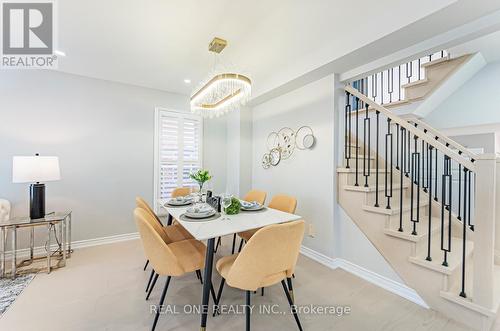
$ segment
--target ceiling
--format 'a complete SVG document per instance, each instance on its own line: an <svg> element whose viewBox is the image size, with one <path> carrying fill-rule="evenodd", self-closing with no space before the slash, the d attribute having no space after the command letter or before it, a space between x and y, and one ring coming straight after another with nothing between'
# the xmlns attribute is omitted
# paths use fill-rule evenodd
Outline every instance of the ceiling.
<svg viewBox="0 0 500 331"><path fill-rule="evenodd" d="M284 83L422 18L456 1L453 0L421 0L417 2L394 0L362 0L358 1L320 0L309 1L297 0L250 1L234 0L185 0L181 1L167 0L67 0L58 2L58 49L65 52L67 56L60 59L59 71L184 94L189 94L199 81L205 77L211 67L211 57L207 50L208 43L215 35L227 39L229 44L223 53L224 57L250 75L254 82L254 94L263 93L274 86ZM192 84L185 84L183 79L192 79Z"/></svg>
<svg viewBox="0 0 500 331"><path fill-rule="evenodd" d="M473 53L480 52L488 63L500 61L500 31L498 31L487 35L468 42L450 49L453 54L469 54Z"/></svg>

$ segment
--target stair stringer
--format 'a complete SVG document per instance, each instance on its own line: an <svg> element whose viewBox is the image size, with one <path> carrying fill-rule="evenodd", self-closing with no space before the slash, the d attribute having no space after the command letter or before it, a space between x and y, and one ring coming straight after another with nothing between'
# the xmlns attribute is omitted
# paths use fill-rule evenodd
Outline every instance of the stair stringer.
<svg viewBox="0 0 500 331"><path fill-rule="evenodd" d="M385 231L387 219L385 215L371 213L362 209L364 198L362 192L348 191L341 186L346 182L348 174L338 173L339 192L338 197L340 205L348 215L399 276L407 285L415 290L431 308L442 313L446 316L477 330L489 330L494 320L495 313L487 314L477 312L443 298L440 294L446 284L447 276L437 271L422 267L409 261L409 257L413 254L413 243L403 239L386 235Z"/></svg>

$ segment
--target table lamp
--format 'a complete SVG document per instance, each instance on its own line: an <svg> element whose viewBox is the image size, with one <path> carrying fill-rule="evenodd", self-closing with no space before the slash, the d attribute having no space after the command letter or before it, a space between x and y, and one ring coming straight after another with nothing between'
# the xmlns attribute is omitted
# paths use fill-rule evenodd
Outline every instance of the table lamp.
<svg viewBox="0 0 500 331"><path fill-rule="evenodd" d="M45 217L45 184L40 182L44 182L60 180L60 176L59 161L58 157L48 156L40 156L37 154L34 156L13 156L13 183L30 183L30 218L33 219L41 218Z"/></svg>

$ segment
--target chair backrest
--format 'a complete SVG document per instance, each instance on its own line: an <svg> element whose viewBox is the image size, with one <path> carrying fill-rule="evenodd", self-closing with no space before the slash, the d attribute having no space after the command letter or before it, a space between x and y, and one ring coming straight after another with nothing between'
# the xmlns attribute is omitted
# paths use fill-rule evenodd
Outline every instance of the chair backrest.
<svg viewBox="0 0 500 331"><path fill-rule="evenodd" d="M178 197L185 196L189 195L191 193L192 189L191 187L176 187L172 192L171 197L174 198Z"/></svg>
<svg viewBox="0 0 500 331"><path fill-rule="evenodd" d="M296 209L297 204L297 200L294 197L282 194L278 194L278 195L273 196L268 206L271 208L279 210L285 212L294 214Z"/></svg>
<svg viewBox="0 0 500 331"><path fill-rule="evenodd" d="M262 205L264 204L266 199L267 193L263 191L257 190L251 190L244 196L243 200L250 202L256 201L257 202Z"/></svg>
<svg viewBox="0 0 500 331"><path fill-rule="evenodd" d="M158 232L153 225L157 222L152 217L147 211L141 208L136 208L134 211L134 216L139 232L146 256L152 265L155 272L161 275L179 276L185 273L177 258L168 246L168 245Z"/></svg>
<svg viewBox="0 0 500 331"><path fill-rule="evenodd" d="M236 259L226 279L229 285L242 289L249 290L255 290L260 287L266 278L276 276L276 281L280 281L285 277L292 277L298 257L302 241L304 234L305 224L303 220L267 226L257 231L250 239Z"/></svg>
<svg viewBox="0 0 500 331"><path fill-rule="evenodd" d="M147 212L150 217L146 219L151 222L151 226L157 231L162 238L167 244L172 242L165 231L162 223L158 217L146 201L140 197L136 197L136 207L142 209Z"/></svg>
<svg viewBox="0 0 500 331"><path fill-rule="evenodd" d="M136 207L145 209L145 210L153 216L161 226L163 226L162 222L147 202L141 197L136 197Z"/></svg>

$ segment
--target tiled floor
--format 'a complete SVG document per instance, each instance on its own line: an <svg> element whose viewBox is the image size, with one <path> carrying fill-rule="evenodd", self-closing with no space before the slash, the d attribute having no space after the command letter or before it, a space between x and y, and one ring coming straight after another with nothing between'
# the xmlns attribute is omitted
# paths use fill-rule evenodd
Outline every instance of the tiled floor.
<svg viewBox="0 0 500 331"><path fill-rule="evenodd" d="M40 273L0 320L0 331L48 330L74 331L83 330L135 330L150 330L154 316L150 313L151 306L158 303L165 280L160 278L149 302L145 302L145 286L150 272L142 270L145 258L139 240L77 250L68 263L68 267L54 271L49 275ZM296 302L307 310L309 306L348 306L351 312L340 317L333 314L301 314L301 320L305 330L466 330L466 328L431 310L425 309L369 283L340 269L331 270L307 258L301 256L296 270L295 289ZM167 296L166 303L170 310L176 309L178 313L161 316L156 330L199 330L199 315L184 313L184 309L189 310L188 304L198 305L201 300L201 286L194 273L180 278L173 278ZM252 318L252 330L297 330L292 315L279 313L287 308L284 294L281 285L266 289L265 297L253 295L254 312L266 306L279 311L275 314L253 313ZM244 330L245 322L244 315L234 311L214 318L209 316L207 330ZM244 292L226 287L221 304L244 305ZM217 290L221 278L214 274L214 282ZM225 246L217 255L229 252Z"/></svg>

